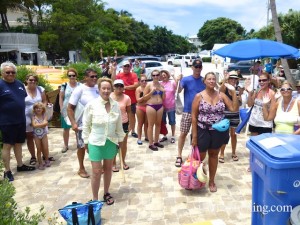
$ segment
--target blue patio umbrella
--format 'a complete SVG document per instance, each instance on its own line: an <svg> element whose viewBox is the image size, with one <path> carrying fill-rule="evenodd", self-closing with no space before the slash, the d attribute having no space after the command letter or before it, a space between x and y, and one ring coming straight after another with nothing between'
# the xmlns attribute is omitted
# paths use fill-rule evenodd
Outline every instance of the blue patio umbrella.
<svg viewBox="0 0 300 225"><path fill-rule="evenodd" d="M293 47L286 44L274 41L269 40L257 39L250 39L248 40L244 40L235 42L221 48L215 51L214 54L224 57L228 57L233 59L242 60L247 60L260 58L271 57L284 57L296 54L299 50Z"/></svg>

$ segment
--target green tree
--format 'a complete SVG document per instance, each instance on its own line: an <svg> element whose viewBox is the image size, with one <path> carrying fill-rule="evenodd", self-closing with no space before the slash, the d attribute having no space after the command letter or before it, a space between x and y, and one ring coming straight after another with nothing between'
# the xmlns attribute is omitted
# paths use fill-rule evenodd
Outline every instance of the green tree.
<svg viewBox="0 0 300 225"><path fill-rule="evenodd" d="M238 40L244 39L245 35L245 29L237 22L233 20L227 18L221 17L218 18L213 20L209 20L205 22L203 26L199 29L199 31L197 35L203 44L202 47L204 49L212 49L213 45L216 43L231 43Z"/></svg>
<svg viewBox="0 0 300 225"><path fill-rule="evenodd" d="M300 11L293 11L291 8L287 14L279 14L278 18L280 26L281 26L283 42L293 46L297 48L300 48L300 38L299 40L300 34Z"/></svg>

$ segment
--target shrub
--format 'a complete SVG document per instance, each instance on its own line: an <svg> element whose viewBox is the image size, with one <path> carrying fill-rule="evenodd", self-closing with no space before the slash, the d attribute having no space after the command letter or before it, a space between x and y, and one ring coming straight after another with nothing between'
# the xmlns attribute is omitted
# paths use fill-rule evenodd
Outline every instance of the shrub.
<svg viewBox="0 0 300 225"><path fill-rule="evenodd" d="M15 190L14 186L6 179L0 181L0 217L1 225L36 225L44 219L46 214L45 213L43 205L42 207L41 205L40 212L32 215L30 215L30 208L26 207L25 211L20 211L17 206L17 204L14 199L13 196L14 196L16 191ZM3 163L4 162L0 161L0 173L3 173ZM1 147L0 152L3 151Z"/></svg>
<svg viewBox="0 0 300 225"><path fill-rule="evenodd" d="M73 68L77 70L78 74L78 79L79 81L83 80L84 76L84 72L87 68L91 68L96 70L98 75L99 75L99 77L102 72L101 68L99 67L95 64L86 63L81 62L79 63L70 64L67 69L64 70L68 71L66 70L69 68Z"/></svg>
<svg viewBox="0 0 300 225"><path fill-rule="evenodd" d="M211 62L211 57L203 57L202 60L204 62Z"/></svg>
<svg viewBox="0 0 300 225"><path fill-rule="evenodd" d="M28 68L25 66L17 66L17 79L24 83L25 79L26 81L26 76L31 73L33 74L37 74L32 69ZM39 81L38 85L44 87L46 92L50 91L54 90L53 89L48 81L48 80L45 79L44 76L40 76L39 74Z"/></svg>

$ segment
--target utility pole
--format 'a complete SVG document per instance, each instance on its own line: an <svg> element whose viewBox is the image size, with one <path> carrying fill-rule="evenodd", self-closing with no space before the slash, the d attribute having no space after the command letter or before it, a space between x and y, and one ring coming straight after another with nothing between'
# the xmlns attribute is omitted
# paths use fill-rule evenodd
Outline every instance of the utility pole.
<svg viewBox="0 0 300 225"><path fill-rule="evenodd" d="M267 0L267 24L266 22L267 26L268 26L270 22L269 15L270 9L271 11L270 4L270 0Z"/></svg>

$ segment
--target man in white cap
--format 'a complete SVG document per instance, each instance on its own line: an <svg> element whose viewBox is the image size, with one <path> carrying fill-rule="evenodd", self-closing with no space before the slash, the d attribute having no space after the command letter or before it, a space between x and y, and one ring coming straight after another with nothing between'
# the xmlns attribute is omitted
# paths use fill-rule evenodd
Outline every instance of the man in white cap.
<svg viewBox="0 0 300 225"><path fill-rule="evenodd" d="M131 131L131 135L136 138L138 137L136 132L135 131L135 125L136 121L135 117L136 111L136 105L137 101L135 95L135 91L138 86L139 86L138 79L137 75L135 73L131 72L131 65L129 61L124 61L122 67L123 67L123 71L116 75L116 66L112 75L112 80L119 79L123 80L125 87L124 86L125 92L125 94L129 96L131 100L131 112L129 116L130 118L130 122L129 126Z"/></svg>

